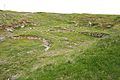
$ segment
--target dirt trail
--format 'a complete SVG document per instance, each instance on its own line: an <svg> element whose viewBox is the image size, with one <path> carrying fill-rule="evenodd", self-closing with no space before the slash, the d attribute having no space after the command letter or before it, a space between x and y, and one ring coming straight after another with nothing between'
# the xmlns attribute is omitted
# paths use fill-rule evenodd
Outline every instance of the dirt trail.
<svg viewBox="0 0 120 80"><path fill-rule="evenodd" d="M15 39L22 39L35 40L39 40L43 42L43 46L45 47L45 51L48 51L50 47L50 41L44 38L43 38L36 36L29 36L22 35L18 36L14 36L10 38Z"/></svg>

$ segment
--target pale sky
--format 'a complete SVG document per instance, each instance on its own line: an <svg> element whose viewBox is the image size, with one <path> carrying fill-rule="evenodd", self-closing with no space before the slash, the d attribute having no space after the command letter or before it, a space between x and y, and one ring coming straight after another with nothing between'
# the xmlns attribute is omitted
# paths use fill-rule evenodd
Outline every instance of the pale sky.
<svg viewBox="0 0 120 80"><path fill-rule="evenodd" d="M105 14L120 14L120 0L0 0L0 9L4 9L8 10L19 11L34 12L48 12L63 13L90 13Z"/></svg>

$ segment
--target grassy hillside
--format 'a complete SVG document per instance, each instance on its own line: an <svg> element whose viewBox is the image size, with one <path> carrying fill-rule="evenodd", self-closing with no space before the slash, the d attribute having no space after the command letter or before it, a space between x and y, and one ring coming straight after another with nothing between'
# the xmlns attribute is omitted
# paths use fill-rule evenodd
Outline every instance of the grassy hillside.
<svg viewBox="0 0 120 80"><path fill-rule="evenodd" d="M65 14L45 13L41 12L35 13L20 12L4 11L0 11L0 80L120 80L120 24L120 16L118 15L109 15L77 14Z"/></svg>

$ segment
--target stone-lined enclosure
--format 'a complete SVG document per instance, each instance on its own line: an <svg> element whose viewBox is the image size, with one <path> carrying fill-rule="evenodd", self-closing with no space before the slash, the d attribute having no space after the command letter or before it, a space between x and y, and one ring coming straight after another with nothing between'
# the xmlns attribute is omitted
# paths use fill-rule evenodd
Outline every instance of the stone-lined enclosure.
<svg viewBox="0 0 120 80"><path fill-rule="evenodd" d="M15 39L24 39L33 40L37 40L42 41L44 48L45 46L45 51L48 51L50 47L50 41L44 38L42 38L37 36L33 36L27 35L29 36L25 35L20 35L18 36L14 36L10 38Z"/></svg>

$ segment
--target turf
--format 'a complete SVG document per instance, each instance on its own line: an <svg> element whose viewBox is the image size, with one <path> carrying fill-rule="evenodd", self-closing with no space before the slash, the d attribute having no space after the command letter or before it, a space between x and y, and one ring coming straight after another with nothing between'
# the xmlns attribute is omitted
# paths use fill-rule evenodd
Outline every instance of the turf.
<svg viewBox="0 0 120 80"><path fill-rule="evenodd" d="M46 13L40 12L34 13L6 11L0 11L0 37L4 37L4 40L0 41L0 80L120 80L120 24L120 19L119 15L111 15L89 14L66 14ZM13 27L14 25L14 29L11 33L11 31L7 31L6 28L10 28ZM18 26L20 27L15 27L16 25L21 23L25 27ZM48 50L44 50L46 49L45 45L46 45L50 47ZM18 39L14 39L15 35L16 36L20 37ZM97 37L102 34L105 36L101 37ZM22 21L19 20L24 20Z"/></svg>

